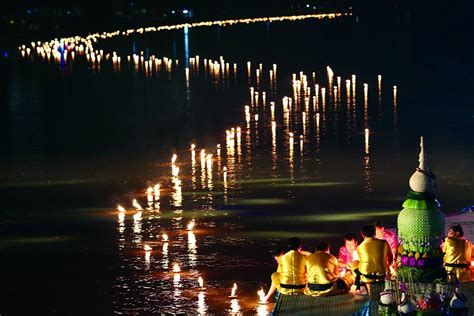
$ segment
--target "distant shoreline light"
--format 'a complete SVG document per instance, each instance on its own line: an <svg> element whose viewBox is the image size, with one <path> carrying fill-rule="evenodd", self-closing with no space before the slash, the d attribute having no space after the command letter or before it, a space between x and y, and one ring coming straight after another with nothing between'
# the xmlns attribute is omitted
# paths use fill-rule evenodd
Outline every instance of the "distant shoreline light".
<svg viewBox="0 0 474 316"><path fill-rule="evenodd" d="M81 54L94 51L92 43L96 43L99 39L106 39L121 35L126 36L136 33L142 34L145 32L154 32L174 30L188 28L220 26L229 26L237 24L245 24L265 22L271 22L294 21L310 19L323 19L325 18L332 19L345 16L350 16L353 14L348 12L346 13L332 13L316 14L298 15L271 17L250 18L221 20L213 21L207 21L191 23L185 23L172 25L154 26L144 28L128 29L125 31L120 31L96 33L90 34L84 37L80 36L65 37L60 39L56 38L48 42L41 43L41 41L33 42L29 45L21 45L18 47L23 57L30 54L31 50L29 46L39 54L46 55L55 54L56 52L60 55L67 54L67 51L73 51L77 50L77 53Z"/></svg>

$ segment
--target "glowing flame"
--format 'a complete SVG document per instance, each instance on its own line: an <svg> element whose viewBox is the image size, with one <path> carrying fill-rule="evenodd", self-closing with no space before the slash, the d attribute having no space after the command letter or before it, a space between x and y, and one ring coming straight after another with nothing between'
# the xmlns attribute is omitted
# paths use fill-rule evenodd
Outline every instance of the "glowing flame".
<svg viewBox="0 0 474 316"><path fill-rule="evenodd" d="M187 230L193 230L195 226L195 222L194 219L190 221L187 226Z"/></svg>
<svg viewBox="0 0 474 316"><path fill-rule="evenodd" d="M164 241L168 241L169 239L167 234L165 233L163 233L162 236L162 240Z"/></svg>
<svg viewBox="0 0 474 316"><path fill-rule="evenodd" d="M176 164L175 163L177 159L177 155L175 154L173 154L171 161L172 164Z"/></svg>
<svg viewBox="0 0 474 316"><path fill-rule="evenodd" d="M147 251L151 251L152 249L152 247L146 244L144 246L144 250Z"/></svg>
<svg viewBox="0 0 474 316"><path fill-rule="evenodd" d="M143 210L143 209L137 201L136 199L133 199L132 205L138 210Z"/></svg>
<svg viewBox="0 0 474 316"><path fill-rule="evenodd" d="M195 150L196 147L195 144L191 144L190 150Z"/></svg>
<svg viewBox="0 0 474 316"><path fill-rule="evenodd" d="M231 295L229 296L234 297L236 296L237 287L237 284L235 282L231 291Z"/></svg>
<svg viewBox="0 0 474 316"><path fill-rule="evenodd" d="M147 194L149 195L153 194L153 188L152 187L148 187L147 190Z"/></svg>
<svg viewBox="0 0 474 316"><path fill-rule="evenodd" d="M158 184L156 184L153 189L155 196L155 197L159 197L160 195L160 185Z"/></svg>
<svg viewBox="0 0 474 316"><path fill-rule="evenodd" d="M259 299L260 302L264 302L265 297L265 293L263 289L261 289L257 292Z"/></svg>
<svg viewBox="0 0 474 316"><path fill-rule="evenodd" d="M120 205L118 205L117 208L119 212L124 213L126 211L125 208Z"/></svg>
<svg viewBox="0 0 474 316"><path fill-rule="evenodd" d="M181 272L181 270L178 264L176 263L174 263L173 268L172 272L173 271L175 273Z"/></svg>
<svg viewBox="0 0 474 316"><path fill-rule="evenodd" d="M142 217L142 211L140 211L138 212L133 215L134 221L140 221Z"/></svg>
<svg viewBox="0 0 474 316"><path fill-rule="evenodd" d="M202 288L204 287L204 282L202 277L200 276L199 275L198 281L199 287Z"/></svg>

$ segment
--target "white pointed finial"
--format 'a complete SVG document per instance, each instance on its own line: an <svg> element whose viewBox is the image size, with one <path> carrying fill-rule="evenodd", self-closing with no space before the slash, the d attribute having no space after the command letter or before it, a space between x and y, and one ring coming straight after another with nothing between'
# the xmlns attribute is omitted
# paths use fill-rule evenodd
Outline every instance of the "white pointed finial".
<svg viewBox="0 0 474 316"><path fill-rule="evenodd" d="M419 168L423 170L424 164L424 151L423 136L421 136L420 139L420 147L419 162L420 163Z"/></svg>
<svg viewBox="0 0 474 316"><path fill-rule="evenodd" d="M417 192L433 192L435 187L435 182L434 177L429 169L425 160L424 146L423 137L421 137L420 140L419 166L410 179L409 182L411 190Z"/></svg>
<svg viewBox="0 0 474 316"><path fill-rule="evenodd" d="M420 139L420 147L419 162L419 169L425 171L425 158L424 149L423 136L421 136Z"/></svg>

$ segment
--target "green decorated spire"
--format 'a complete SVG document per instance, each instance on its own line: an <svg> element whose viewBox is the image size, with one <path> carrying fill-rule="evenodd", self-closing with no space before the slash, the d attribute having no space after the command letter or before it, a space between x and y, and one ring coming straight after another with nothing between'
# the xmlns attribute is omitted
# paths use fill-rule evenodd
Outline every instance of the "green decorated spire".
<svg viewBox="0 0 474 316"><path fill-rule="evenodd" d="M441 276L436 271L441 270L442 260L442 254L440 250L440 244L445 225L444 216L440 209L434 193L436 186L435 177L429 168L426 159L424 150L423 137L421 137L420 146L419 164L409 181L410 189L406 199L403 204L403 209L398 216L398 236L400 244L399 249L400 260L399 273L403 274L405 272L416 275L416 279L425 281L430 280L436 275Z"/></svg>

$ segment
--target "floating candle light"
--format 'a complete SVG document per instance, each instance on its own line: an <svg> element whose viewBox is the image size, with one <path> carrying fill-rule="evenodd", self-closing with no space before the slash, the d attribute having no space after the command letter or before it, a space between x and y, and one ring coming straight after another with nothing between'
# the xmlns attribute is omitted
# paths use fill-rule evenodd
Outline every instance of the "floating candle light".
<svg viewBox="0 0 474 316"><path fill-rule="evenodd" d="M179 170L180 170L178 166L177 168L174 164L172 170L172 175L173 177L177 177L179 174Z"/></svg>
<svg viewBox="0 0 474 316"><path fill-rule="evenodd" d="M174 164L175 164L175 163L177 159L177 155L175 154L172 155L171 163Z"/></svg>
<svg viewBox="0 0 474 316"><path fill-rule="evenodd" d="M136 199L133 199L132 204L137 210L143 210L143 209L137 201Z"/></svg>
<svg viewBox="0 0 474 316"><path fill-rule="evenodd" d="M205 290L206 288L204 286L204 281L202 277L200 275L198 278L198 282L200 290Z"/></svg>
<svg viewBox="0 0 474 316"><path fill-rule="evenodd" d="M265 293L263 289L261 289L257 292L259 299L259 304L267 304L267 302L265 300Z"/></svg>
<svg viewBox="0 0 474 316"><path fill-rule="evenodd" d="M155 199L158 199L160 196L160 185L158 184L156 184L153 189L155 197Z"/></svg>
<svg viewBox="0 0 474 316"><path fill-rule="evenodd" d="M231 296L230 294L229 298L235 298L237 297L236 293L237 289L237 285L235 282L234 284L231 291Z"/></svg>
<svg viewBox="0 0 474 316"><path fill-rule="evenodd" d="M148 187L146 192L147 194L147 198L148 202L152 202L153 200L153 189L152 187Z"/></svg>
<svg viewBox="0 0 474 316"><path fill-rule="evenodd" d="M166 242L167 241L169 240L168 235L165 233L163 233L162 236L162 240Z"/></svg>
<svg viewBox="0 0 474 316"><path fill-rule="evenodd" d="M193 218L187 225L187 230L193 230L195 226L195 221Z"/></svg>
<svg viewBox="0 0 474 316"><path fill-rule="evenodd" d="M142 211L138 211L140 212L135 213L133 216L134 221L137 222L141 220L142 218Z"/></svg>
<svg viewBox="0 0 474 316"><path fill-rule="evenodd" d="M174 263L173 266L172 272L177 273L181 272L181 269L178 263Z"/></svg>
<svg viewBox="0 0 474 316"><path fill-rule="evenodd" d="M147 252L152 250L152 247L146 244L144 246L144 250L147 251Z"/></svg>

